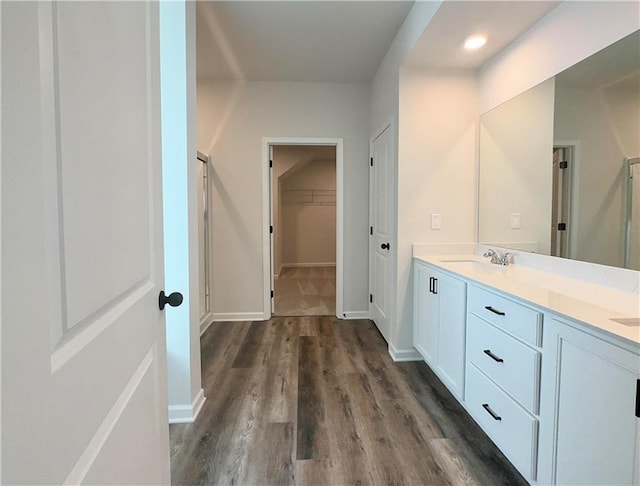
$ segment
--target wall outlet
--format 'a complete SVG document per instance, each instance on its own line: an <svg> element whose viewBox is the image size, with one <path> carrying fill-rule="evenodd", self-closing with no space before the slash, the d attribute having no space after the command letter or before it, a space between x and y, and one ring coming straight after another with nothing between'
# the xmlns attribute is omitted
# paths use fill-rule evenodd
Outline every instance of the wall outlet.
<svg viewBox="0 0 640 486"><path fill-rule="evenodd" d="M511 216L511 229L520 229L521 225L521 217L520 213L512 213Z"/></svg>
<svg viewBox="0 0 640 486"><path fill-rule="evenodd" d="M440 230L441 228L441 216L440 214L432 213L431 216L431 230Z"/></svg>

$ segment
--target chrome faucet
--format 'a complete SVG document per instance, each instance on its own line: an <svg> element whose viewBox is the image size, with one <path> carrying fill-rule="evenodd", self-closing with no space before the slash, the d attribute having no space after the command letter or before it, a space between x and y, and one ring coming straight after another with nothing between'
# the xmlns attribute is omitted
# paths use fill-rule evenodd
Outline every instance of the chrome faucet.
<svg viewBox="0 0 640 486"><path fill-rule="evenodd" d="M511 255L508 251L501 255L493 249L489 249L482 255L485 257L489 257L491 258L490 262L494 264L505 266L509 265Z"/></svg>

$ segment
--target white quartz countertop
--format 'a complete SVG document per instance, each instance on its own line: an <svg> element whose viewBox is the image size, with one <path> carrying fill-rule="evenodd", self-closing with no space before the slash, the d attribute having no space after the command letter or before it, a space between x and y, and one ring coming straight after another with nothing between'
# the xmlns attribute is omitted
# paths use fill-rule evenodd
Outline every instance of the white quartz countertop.
<svg viewBox="0 0 640 486"><path fill-rule="evenodd" d="M450 273L509 294L558 314L581 322L636 344L640 344L640 296L636 293L619 290L609 287L554 274L518 264L503 266L489 263L487 258L466 254L468 255L415 255L417 260L436 266ZM615 319L623 320L618 323Z"/></svg>

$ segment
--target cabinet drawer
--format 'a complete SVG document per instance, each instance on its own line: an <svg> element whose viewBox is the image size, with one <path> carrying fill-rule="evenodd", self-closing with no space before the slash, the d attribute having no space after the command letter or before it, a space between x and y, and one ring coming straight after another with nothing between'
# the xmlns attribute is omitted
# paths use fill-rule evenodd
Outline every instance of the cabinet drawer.
<svg viewBox="0 0 640 486"><path fill-rule="evenodd" d="M498 384L524 407L534 414L538 413L539 382L540 368L540 353L508 335L492 325L470 313L467 324L467 359L475 365Z"/></svg>
<svg viewBox="0 0 640 486"><path fill-rule="evenodd" d="M470 285L468 292L468 311L480 317L535 346L541 346L542 328L542 314L517 302L472 285Z"/></svg>
<svg viewBox="0 0 640 486"><path fill-rule="evenodd" d="M488 378L472 364L467 364L466 395L466 405L469 412L487 434L520 472L529 480L536 480L536 461L538 421L517 404L502 391Z"/></svg>

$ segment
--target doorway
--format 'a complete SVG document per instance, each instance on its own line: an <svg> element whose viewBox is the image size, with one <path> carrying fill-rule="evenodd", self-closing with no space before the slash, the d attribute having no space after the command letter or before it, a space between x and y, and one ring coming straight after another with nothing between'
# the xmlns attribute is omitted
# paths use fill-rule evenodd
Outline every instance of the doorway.
<svg viewBox="0 0 640 486"><path fill-rule="evenodd" d="M265 299L264 303L265 315L330 315L343 316L343 277L342 273L343 243L343 158L342 139L263 138L263 161L265 169L263 173L263 202L265 227L264 250Z"/></svg>
<svg viewBox="0 0 640 486"><path fill-rule="evenodd" d="M336 161L335 146L327 145L306 146L292 145L275 145L272 149L273 156L272 185L274 297L273 302L273 314L279 316L335 315L336 289L335 283L336 243Z"/></svg>

